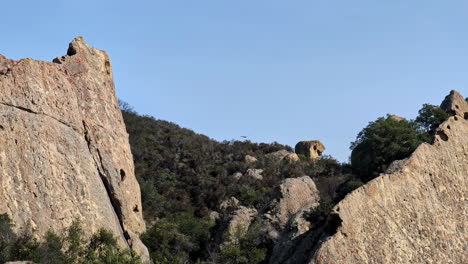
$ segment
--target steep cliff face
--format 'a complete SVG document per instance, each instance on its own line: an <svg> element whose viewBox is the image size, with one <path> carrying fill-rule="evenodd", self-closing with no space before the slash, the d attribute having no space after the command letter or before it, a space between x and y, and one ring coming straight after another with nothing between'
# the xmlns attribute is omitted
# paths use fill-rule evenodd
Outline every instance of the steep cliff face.
<svg viewBox="0 0 468 264"><path fill-rule="evenodd" d="M322 230L310 232L298 240L294 249L285 259L273 261L276 263L468 263L468 120L468 105L460 94L453 90L440 106L454 114L439 126L434 144L421 144L408 160L398 162L397 166L392 166L392 171L378 177L350 194L335 207L333 213L329 216L327 226Z"/></svg>
<svg viewBox="0 0 468 264"><path fill-rule="evenodd" d="M145 255L145 250L138 238L139 234L145 230L141 209L140 190L134 174L134 167L126 130L116 98L110 61L106 53L91 47L78 36L70 45L66 56L55 59L53 63L26 59L15 61L0 57L0 213L8 213L12 218L19 229L32 229L40 236L50 229L58 231L67 226L75 219L80 220L87 232L91 233L102 227L109 229L117 235L122 245L130 245Z"/></svg>

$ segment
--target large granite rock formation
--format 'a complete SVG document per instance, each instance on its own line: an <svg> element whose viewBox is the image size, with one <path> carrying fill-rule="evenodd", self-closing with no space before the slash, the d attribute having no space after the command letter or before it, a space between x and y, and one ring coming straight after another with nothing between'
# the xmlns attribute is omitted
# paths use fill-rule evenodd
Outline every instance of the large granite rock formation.
<svg viewBox="0 0 468 264"><path fill-rule="evenodd" d="M271 263L431 263L468 263L468 105L459 93L452 91L441 106L453 114L450 118L439 126L434 144L421 144L407 160L399 162L398 166L394 166L391 173L383 174L348 195L334 208L334 212L328 217L327 224L320 230L311 230L295 241L295 245L285 257L273 259Z"/></svg>
<svg viewBox="0 0 468 264"><path fill-rule="evenodd" d="M16 61L0 56L0 213L9 213L19 230L32 229L36 235L40 236L50 229L58 232L69 226L74 219L80 220L87 233L92 233L103 227L112 231L118 236L120 244L134 248L141 254L147 254L138 237L145 229L141 208L140 190L134 174L134 167L126 130L115 93L111 64L108 56L105 52L92 48L79 37L71 42L66 56L55 59L53 63L28 59Z"/></svg>
<svg viewBox="0 0 468 264"><path fill-rule="evenodd" d="M305 156L311 160L314 160L320 157L325 149L325 146L318 140L314 140L310 141L301 141L297 143L295 147L295 151L297 154L301 154Z"/></svg>
<svg viewBox="0 0 468 264"><path fill-rule="evenodd" d="M273 193L277 197L273 201L271 207L274 213L268 218L271 218L273 223L283 230L293 216L302 209L311 205L315 205L314 207L318 206L320 199L320 195L313 180L308 176L304 176L297 178L288 178L282 181L275 189Z"/></svg>

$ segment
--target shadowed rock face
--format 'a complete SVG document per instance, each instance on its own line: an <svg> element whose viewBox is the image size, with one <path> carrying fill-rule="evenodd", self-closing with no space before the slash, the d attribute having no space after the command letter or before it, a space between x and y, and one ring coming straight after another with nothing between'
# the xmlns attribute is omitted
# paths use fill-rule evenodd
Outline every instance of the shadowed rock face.
<svg viewBox="0 0 468 264"><path fill-rule="evenodd" d="M134 174L134 167L126 130L115 94L111 64L108 56L105 52L92 48L79 37L71 42L66 56L55 59L53 63L26 59L15 61L0 57L0 213L8 213L13 219L18 229L31 229L40 236L50 229L57 231L69 226L74 219L80 220L86 232L91 233L103 227L114 232L122 245L131 245L143 255L146 250L137 237L145 230L141 209L140 190Z"/></svg>
<svg viewBox="0 0 468 264"><path fill-rule="evenodd" d="M439 126L434 144L421 144L412 155L389 174L383 174L350 194L336 206L320 236L315 232L309 232L297 242L294 250L284 259L274 263L431 263L468 263L468 200L468 120L464 117L468 111L468 105L459 93L452 91L441 106L445 109L451 111L453 116Z"/></svg>

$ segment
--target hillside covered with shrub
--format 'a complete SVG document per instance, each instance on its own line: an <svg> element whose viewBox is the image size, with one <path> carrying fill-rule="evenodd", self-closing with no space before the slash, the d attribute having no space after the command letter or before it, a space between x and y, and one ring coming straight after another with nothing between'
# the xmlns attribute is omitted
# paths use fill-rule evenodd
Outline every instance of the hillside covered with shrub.
<svg viewBox="0 0 468 264"><path fill-rule="evenodd" d="M266 209L271 198L271 193L275 186L284 179L300 177L306 175L310 176L316 184L321 196L321 206L308 215L318 222L323 222L331 208L348 193L385 170L392 161L407 158L420 143L432 141L435 128L449 116L440 107L426 104L421 109L415 121L388 115L372 122L358 134L356 141L351 143L352 155L350 164L343 164L328 156L312 161L301 155L298 162L279 161L268 154L283 150L292 151L291 147L277 143L255 143L248 141L229 141L219 142L170 122L156 119L152 117L139 115L128 104L120 102L124 118L130 137L130 142L135 163L136 174L142 190L143 212L150 229L143 238L152 253L152 257L160 263L176 263L217 260L232 263L245 263L232 261L232 259L247 254L240 243L236 249L216 246L215 238L220 231L219 222L211 218L212 212L217 212L221 203L233 197L239 200L241 205L261 211ZM249 232L251 240L258 240L257 249L266 252L271 249L261 233ZM237 173L244 174L250 169L262 169L262 180L247 177L237 178L233 176ZM261 261L246 260L246 263L260 263L269 257L265 254ZM257 158L256 162L246 161L246 155Z"/></svg>

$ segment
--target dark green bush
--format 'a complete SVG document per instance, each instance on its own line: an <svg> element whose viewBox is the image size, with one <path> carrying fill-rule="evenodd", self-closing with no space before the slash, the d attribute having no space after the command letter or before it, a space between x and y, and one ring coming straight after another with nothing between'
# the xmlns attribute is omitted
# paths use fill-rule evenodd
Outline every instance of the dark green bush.
<svg viewBox="0 0 468 264"><path fill-rule="evenodd" d="M418 123L423 130L429 134L434 134L435 131L437 127L449 117L449 114L443 110L443 109L436 105L424 104L422 108L419 110L419 114L417 118L415 119L416 123Z"/></svg>
<svg viewBox="0 0 468 264"><path fill-rule="evenodd" d="M102 229L92 236L90 240L86 240L84 233L78 221L74 221L70 227L63 232L63 237L51 231L47 232L42 242L38 242L27 233L18 236L12 230L13 225L10 219L6 214L0 215L0 247L2 255L0 255L0 264L9 261L32 261L39 264L45 263L50 264L85 264L89 263L104 264L141 264L140 258L133 252L129 250L123 250L119 248L116 238L108 231Z"/></svg>
<svg viewBox="0 0 468 264"><path fill-rule="evenodd" d="M259 224L255 224L250 227L248 231L244 234L239 227L236 232L227 240L231 241L220 246L220 258L219 263L234 264L255 264L260 263L265 260L267 253L267 248L265 245L265 239L264 235L261 231L261 228Z"/></svg>
<svg viewBox="0 0 468 264"><path fill-rule="evenodd" d="M5 214L0 214L0 263L4 263L4 262L8 261L13 249L13 245L17 238L16 234L13 231L13 224L10 218Z"/></svg>
<svg viewBox="0 0 468 264"><path fill-rule="evenodd" d="M214 221L198 218L189 213L175 213L159 220L142 236L142 240L151 252L151 258L157 263L186 263L191 259L197 259L204 253L203 251L211 237L210 230L214 225Z"/></svg>
<svg viewBox="0 0 468 264"><path fill-rule="evenodd" d="M351 145L352 152L351 157L351 162L353 171L360 175L362 179L366 181L374 177L379 173L385 171L388 166L391 162L408 157L416 148L416 147L426 139L425 135L420 132L418 124L412 121L402 120L397 120L389 116L385 118L382 117L372 122L359 133L356 140Z"/></svg>
<svg viewBox="0 0 468 264"><path fill-rule="evenodd" d="M355 141L351 143L351 164L354 172L360 175L363 180L366 181L371 179L380 173L385 171L388 166L394 161L406 158L415 150L418 145L424 142L432 143L436 128L450 116L439 106L424 104L415 120L397 120L389 115L385 118L382 117L372 122L359 133Z"/></svg>

